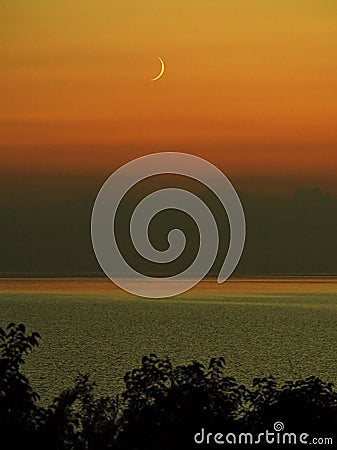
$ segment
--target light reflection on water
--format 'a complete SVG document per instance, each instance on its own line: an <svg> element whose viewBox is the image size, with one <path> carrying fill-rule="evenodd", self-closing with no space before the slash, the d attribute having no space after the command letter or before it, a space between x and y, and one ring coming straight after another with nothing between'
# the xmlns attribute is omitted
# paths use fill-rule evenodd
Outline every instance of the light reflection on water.
<svg viewBox="0 0 337 450"><path fill-rule="evenodd" d="M5 326L9 321L24 322L30 331L39 331L42 336L41 346L27 359L25 370L34 385L43 398L49 400L63 388L68 386L78 371L89 372L98 383L102 393L119 392L123 384L122 379L125 372L139 365L142 356L151 353L171 357L174 363L186 363L196 359L206 364L212 356L224 356L227 362L229 374L236 376L240 382L250 382L253 377L271 374L281 379L316 375L337 384L337 280L332 278L272 279L257 279L231 280L219 286L215 281L207 281L179 297L155 300L133 297L116 288L106 279L87 279L8 280L0 279L0 326Z"/></svg>

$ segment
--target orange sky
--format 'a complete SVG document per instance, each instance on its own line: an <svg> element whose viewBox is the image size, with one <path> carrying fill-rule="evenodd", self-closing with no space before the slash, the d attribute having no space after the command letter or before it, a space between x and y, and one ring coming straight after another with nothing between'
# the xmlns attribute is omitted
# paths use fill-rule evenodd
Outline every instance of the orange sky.
<svg viewBox="0 0 337 450"><path fill-rule="evenodd" d="M70 1L31 0L0 3L0 148L2 173L14 170L53 172L98 172L112 169L136 156L158 151L185 151L205 157L222 168L228 176L258 180L266 177L270 179L297 178L299 185L314 183L336 193L337 144L337 2L333 0L236 0L226 1L204 0L156 0L76 0ZM159 72L158 55L164 59L167 69L163 78L155 83L148 80Z"/></svg>

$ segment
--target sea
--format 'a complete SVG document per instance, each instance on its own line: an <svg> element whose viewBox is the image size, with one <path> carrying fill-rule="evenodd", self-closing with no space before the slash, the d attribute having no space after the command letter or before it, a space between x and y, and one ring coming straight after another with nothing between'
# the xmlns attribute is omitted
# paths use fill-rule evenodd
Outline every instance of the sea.
<svg viewBox="0 0 337 450"><path fill-rule="evenodd" d="M125 373L141 365L142 356L153 353L160 357L169 357L174 365L187 364L196 360L207 366L212 357L225 357L228 375L236 378L238 382L250 385L255 377L273 375L281 382L314 375L326 381L337 383L337 277L285 277L269 278L258 277L254 278L233 278L222 284L208 279L182 295L165 299L150 299L133 296L123 291L106 278L0 278L0 327L6 327L9 322L24 323L28 332L38 331L41 336L40 346L26 356L23 370L44 403L48 403L63 390L71 386L78 373L87 373L97 384L97 395L114 395L123 392Z"/></svg>

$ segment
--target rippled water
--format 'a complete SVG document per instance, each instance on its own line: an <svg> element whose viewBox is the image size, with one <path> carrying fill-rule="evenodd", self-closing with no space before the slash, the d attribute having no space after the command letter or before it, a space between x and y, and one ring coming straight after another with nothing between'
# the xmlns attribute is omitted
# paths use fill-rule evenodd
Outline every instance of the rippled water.
<svg viewBox="0 0 337 450"><path fill-rule="evenodd" d="M281 379L316 375L330 381L337 382L337 279L250 279L229 281L220 286L214 281L203 282L198 287L183 295L172 299L154 300L132 297L118 289L105 279L32 279L0 280L0 326L5 326L9 321L24 322L30 331L39 331L42 336L41 346L27 359L25 370L43 399L48 400L63 388L68 386L78 371L91 373L97 382L102 393L116 392L122 389L124 372L139 365L141 357L152 352L162 356L170 356L174 363L187 363L194 359L207 363L212 356L224 356L227 362L229 374L236 376L240 382L249 382L256 376L271 374Z"/></svg>

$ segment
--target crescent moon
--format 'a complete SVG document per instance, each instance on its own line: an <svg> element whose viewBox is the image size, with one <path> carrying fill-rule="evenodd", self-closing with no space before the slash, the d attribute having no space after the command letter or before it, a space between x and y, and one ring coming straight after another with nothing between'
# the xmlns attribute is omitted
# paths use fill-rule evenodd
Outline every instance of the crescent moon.
<svg viewBox="0 0 337 450"><path fill-rule="evenodd" d="M160 62L161 64L161 68L160 73L156 76L150 79L150 81L155 81L159 79L163 76L165 69L165 65L162 59L159 57Z"/></svg>

